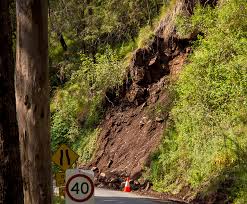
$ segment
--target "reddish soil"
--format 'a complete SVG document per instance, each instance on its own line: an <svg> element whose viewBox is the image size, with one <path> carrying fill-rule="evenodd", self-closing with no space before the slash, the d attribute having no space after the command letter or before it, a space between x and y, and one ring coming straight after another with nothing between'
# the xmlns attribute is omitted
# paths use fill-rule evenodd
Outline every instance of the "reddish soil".
<svg viewBox="0 0 247 204"><path fill-rule="evenodd" d="M146 102L138 106L122 106L114 107L107 112L105 119L101 125L102 129L99 139L99 143L100 145L95 158L90 166L97 166L101 172L110 172L116 175L123 175L130 176L135 178L140 176L144 166L148 165L150 153L156 149L159 144L164 127L163 119L159 119L149 113L154 105L151 100L155 101L157 103L166 98L166 93L158 94L153 94Z"/></svg>
<svg viewBox="0 0 247 204"><path fill-rule="evenodd" d="M176 50L180 50L176 56L166 56L166 60L162 61L160 56L164 54L160 51L154 55L150 54L150 50L137 50L134 56L130 71L133 80L130 87L125 92L124 97L119 99L108 97L112 99L105 117L100 126L102 130L97 143L99 146L95 156L89 166L98 168L100 173L102 172L108 175L113 175L122 177L127 176L136 179L140 177L145 166L149 166L151 153L157 149L160 143L169 113L171 101L169 94L168 88L170 81L176 79L178 74L182 68L190 49L186 47L179 47L178 45ZM146 53L146 58L138 58L138 56ZM152 46L151 50L155 49ZM117 105L112 106L113 103Z"/></svg>

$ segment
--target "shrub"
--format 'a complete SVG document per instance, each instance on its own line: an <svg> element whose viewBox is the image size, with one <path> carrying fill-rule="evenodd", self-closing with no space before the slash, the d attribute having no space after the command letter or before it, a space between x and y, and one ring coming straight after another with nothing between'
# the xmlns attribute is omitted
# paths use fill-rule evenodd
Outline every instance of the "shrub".
<svg viewBox="0 0 247 204"><path fill-rule="evenodd" d="M198 7L190 19L186 18L181 20L181 16L178 22L183 24L177 26L184 36L185 33L184 28L199 29L205 34L205 37L199 39L194 48L194 52L189 59L189 63L185 66L175 87L177 98L171 113L173 123L166 132L164 140L152 163L152 178L155 184L155 188L164 191L168 190L178 192L181 186L189 186L196 191L210 191L213 187L217 189L227 180L233 179L230 185L230 191L224 191L229 194L229 199L234 200L236 197L236 203L241 202L240 200L246 199L243 195L247 193L246 183L246 172L247 126L247 88L247 23L246 19L247 9L247 4L245 0L230 0L223 1L214 9L209 7L205 8Z"/></svg>
<svg viewBox="0 0 247 204"><path fill-rule="evenodd" d="M54 149L59 143L67 143L75 147L78 152L83 153L80 159L85 162L91 159L96 145L96 139L99 132L95 127L99 122L104 111L102 105L103 98L105 97L105 92L107 88L114 88L121 84L124 77L125 70L122 65L122 61L118 57L116 53L109 48L104 55L97 54L96 59L96 63L93 62L93 59L89 58L84 55L81 55L81 62L80 69L74 72L69 80L62 89L58 89L55 94L51 104L52 110L52 126L51 130L52 138L52 148Z"/></svg>

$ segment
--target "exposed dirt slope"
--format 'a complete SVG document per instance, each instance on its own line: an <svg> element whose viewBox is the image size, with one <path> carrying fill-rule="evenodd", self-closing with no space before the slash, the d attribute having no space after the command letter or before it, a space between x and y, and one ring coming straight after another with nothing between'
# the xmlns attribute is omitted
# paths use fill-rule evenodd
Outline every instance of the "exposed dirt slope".
<svg viewBox="0 0 247 204"><path fill-rule="evenodd" d="M158 94L153 93L153 97L149 101L137 106L134 105L118 106L109 110L103 123L102 124L102 131L99 139L100 143L100 146L95 159L92 165L97 167L104 172L111 172L118 175L129 175L132 177L139 177L143 167L148 161L148 157L151 151L155 149L159 143L162 131L164 127L163 119L147 114L147 109L154 104L151 102L158 99ZM168 100L165 92L162 96L163 100ZM162 88L162 83L159 84Z"/></svg>
<svg viewBox="0 0 247 204"><path fill-rule="evenodd" d="M176 77L183 65L190 50L191 43L197 34L195 33L185 39L178 38L174 24L175 16L181 13L191 15L195 2L183 0L178 2L168 13L155 32L156 34L152 42L144 48L136 50L130 64L128 78L121 91L120 97L118 97L112 92L107 93L109 103L109 107L104 120L101 124L102 131L98 140L99 147L94 159L89 167L97 167L99 171L109 175L130 176L135 179L140 176L145 165L149 164L149 156L159 145L169 112L169 108L171 101L167 87L170 81Z"/></svg>

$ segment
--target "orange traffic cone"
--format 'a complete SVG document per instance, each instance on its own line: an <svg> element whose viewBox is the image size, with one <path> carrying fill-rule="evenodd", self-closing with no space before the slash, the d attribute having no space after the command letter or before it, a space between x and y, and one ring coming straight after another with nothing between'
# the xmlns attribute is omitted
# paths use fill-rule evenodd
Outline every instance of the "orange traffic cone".
<svg viewBox="0 0 247 204"><path fill-rule="evenodd" d="M124 192L131 192L130 183L130 181L129 176L126 180L125 187L124 188Z"/></svg>

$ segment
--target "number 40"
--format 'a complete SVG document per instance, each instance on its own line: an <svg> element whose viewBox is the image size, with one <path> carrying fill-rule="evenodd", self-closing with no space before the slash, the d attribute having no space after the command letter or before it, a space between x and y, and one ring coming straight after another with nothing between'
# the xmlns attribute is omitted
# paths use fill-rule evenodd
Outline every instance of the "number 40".
<svg viewBox="0 0 247 204"><path fill-rule="evenodd" d="M89 187L88 183L85 182L81 183L80 187L79 189L79 184L77 181L71 189L71 191L75 191L77 195L78 193L79 195L80 190L82 194L87 194L89 191Z"/></svg>

